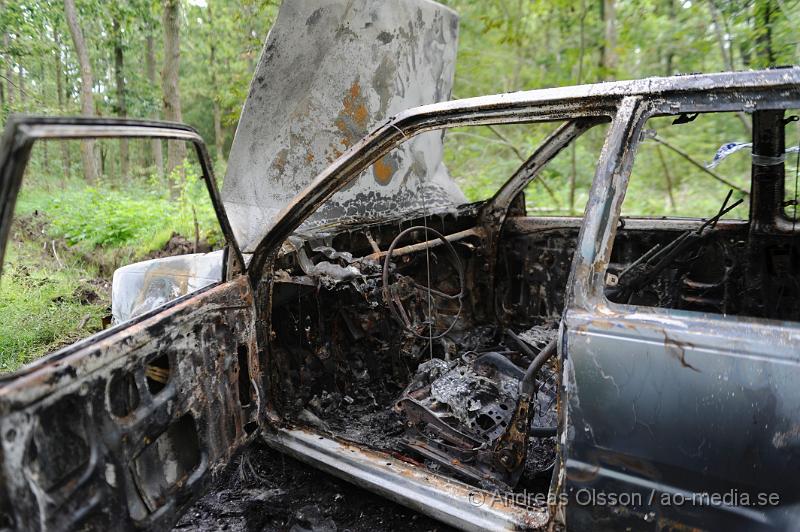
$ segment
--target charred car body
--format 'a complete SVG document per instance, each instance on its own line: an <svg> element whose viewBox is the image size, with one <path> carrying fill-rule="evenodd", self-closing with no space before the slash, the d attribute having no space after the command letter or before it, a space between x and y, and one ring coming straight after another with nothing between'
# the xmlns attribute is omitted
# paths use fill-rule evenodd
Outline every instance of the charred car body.
<svg viewBox="0 0 800 532"><path fill-rule="evenodd" d="M186 126L148 122L17 117L8 122L1 152L0 241L4 243L31 144L38 139L129 136L189 140L195 144L227 244L218 260L220 279L174 301L123 312L114 327L42 359L0 381L0 435L3 526L20 529L159 528L168 527L238 449L256 437L308 463L463 529L524 529L563 524L571 528L786 528L798 518L800 461L800 256L798 231L783 206L786 111L800 108L800 69L685 76L552 89L448 101L457 24L453 12L422 0L381 7L331 2L317 9L295 3L284 4L261 60L236 137L222 195L218 192L201 138ZM753 161L748 220L721 219L736 202L727 200L705 219L620 218L620 209L647 118L722 112L751 113ZM441 163L441 130L459 126L542 122L561 124L489 200L467 205ZM554 157L594 126L608 127L583 217L527 216L523 192ZM386 66L371 79L355 65L351 73L308 59L304 93L287 90L276 107L266 73L299 62L280 42L312 34L344 57L377 52L377 45L348 37L343 28L357 29L392 47L367 62ZM668 504L679 497L732 492L743 495L778 494L781 504L763 505L702 499L702 504ZM627 494L627 504L591 504L598 494ZM336 107L317 86L343 96ZM134 308L117 296L117 309ZM290 120L275 120L289 108Z"/></svg>

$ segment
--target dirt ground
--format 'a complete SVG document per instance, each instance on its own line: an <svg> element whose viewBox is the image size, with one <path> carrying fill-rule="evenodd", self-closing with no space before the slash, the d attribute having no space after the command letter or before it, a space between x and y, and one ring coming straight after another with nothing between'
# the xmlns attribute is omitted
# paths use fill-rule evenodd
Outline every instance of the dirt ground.
<svg viewBox="0 0 800 532"><path fill-rule="evenodd" d="M217 480L207 494L189 509L175 527L174 532L223 530L238 532L284 531L304 532L421 530L426 531L449 531L453 529L438 522L277 452L258 441L244 451Z"/></svg>

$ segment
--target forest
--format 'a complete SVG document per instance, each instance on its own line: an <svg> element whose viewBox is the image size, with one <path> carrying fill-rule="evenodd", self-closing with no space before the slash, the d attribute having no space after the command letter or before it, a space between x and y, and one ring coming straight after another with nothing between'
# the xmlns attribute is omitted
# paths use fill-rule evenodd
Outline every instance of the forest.
<svg viewBox="0 0 800 532"><path fill-rule="evenodd" d="M185 122L199 130L211 150L218 180L224 177L228 151L264 40L278 11L279 0L0 0L0 123L13 113L149 118ZM35 150L18 204L0 290L0 371L6 371L106 326L111 274L118 266L155 256L171 245L188 252L213 248L219 237L194 164L177 143L124 141L72 142L40 144ZM800 0L445 0L460 14L459 47L453 98L653 76L786 66L800 63ZM712 169L705 167L723 143L749 140L749 115L709 116L692 128L677 130L656 118L651 139L643 144L623 210L629 214L701 216L712 215L730 188L738 198L748 194L749 162L741 156ZM446 163L469 200L479 200L491 195L553 127L503 126L452 130L445 137ZM557 159L526 195L529 211L550 214L580 214L584 208L596 158L604 137L600 128ZM800 126L793 138L786 145L798 145Z"/></svg>

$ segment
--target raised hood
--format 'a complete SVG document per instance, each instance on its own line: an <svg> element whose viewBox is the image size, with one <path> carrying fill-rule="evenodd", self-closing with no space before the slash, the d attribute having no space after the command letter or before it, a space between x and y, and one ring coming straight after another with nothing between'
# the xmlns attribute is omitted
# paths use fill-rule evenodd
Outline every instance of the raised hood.
<svg viewBox="0 0 800 532"><path fill-rule="evenodd" d="M359 139L390 116L408 108L450 99L457 47L458 17L452 10L429 0L288 0L283 3L263 49L238 126L230 154L222 195L235 234L243 252L252 252L274 222L276 214L319 173ZM466 200L442 164L442 133L424 133L387 155L345 189L333 196L303 227L307 230L349 221L370 220L392 217L423 208L421 186L430 210L444 210Z"/></svg>

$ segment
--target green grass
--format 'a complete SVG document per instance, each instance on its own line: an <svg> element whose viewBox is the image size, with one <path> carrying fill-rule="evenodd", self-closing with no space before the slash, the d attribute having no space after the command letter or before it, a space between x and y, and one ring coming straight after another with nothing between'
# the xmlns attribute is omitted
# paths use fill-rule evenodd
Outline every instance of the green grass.
<svg viewBox="0 0 800 532"><path fill-rule="evenodd" d="M102 329L101 319L107 312L109 302L103 290L89 283L95 273L80 263L59 265L41 260L39 247L32 241L10 246L0 284L0 372L12 371L31 360ZM88 299L94 300L86 305Z"/></svg>
<svg viewBox="0 0 800 532"><path fill-rule="evenodd" d="M169 183L153 177L127 183L117 183L105 180L89 187L79 179L54 184L53 179L41 178L26 184L18 200L14 219L38 212L49 220L48 233L49 238L63 239L74 249L85 253L110 252L119 255L119 249L126 247L130 260L138 259L164 246L174 231L191 239L195 236L195 220L200 239L217 246L223 239L205 186L194 168L189 167L176 192L170 193Z"/></svg>

